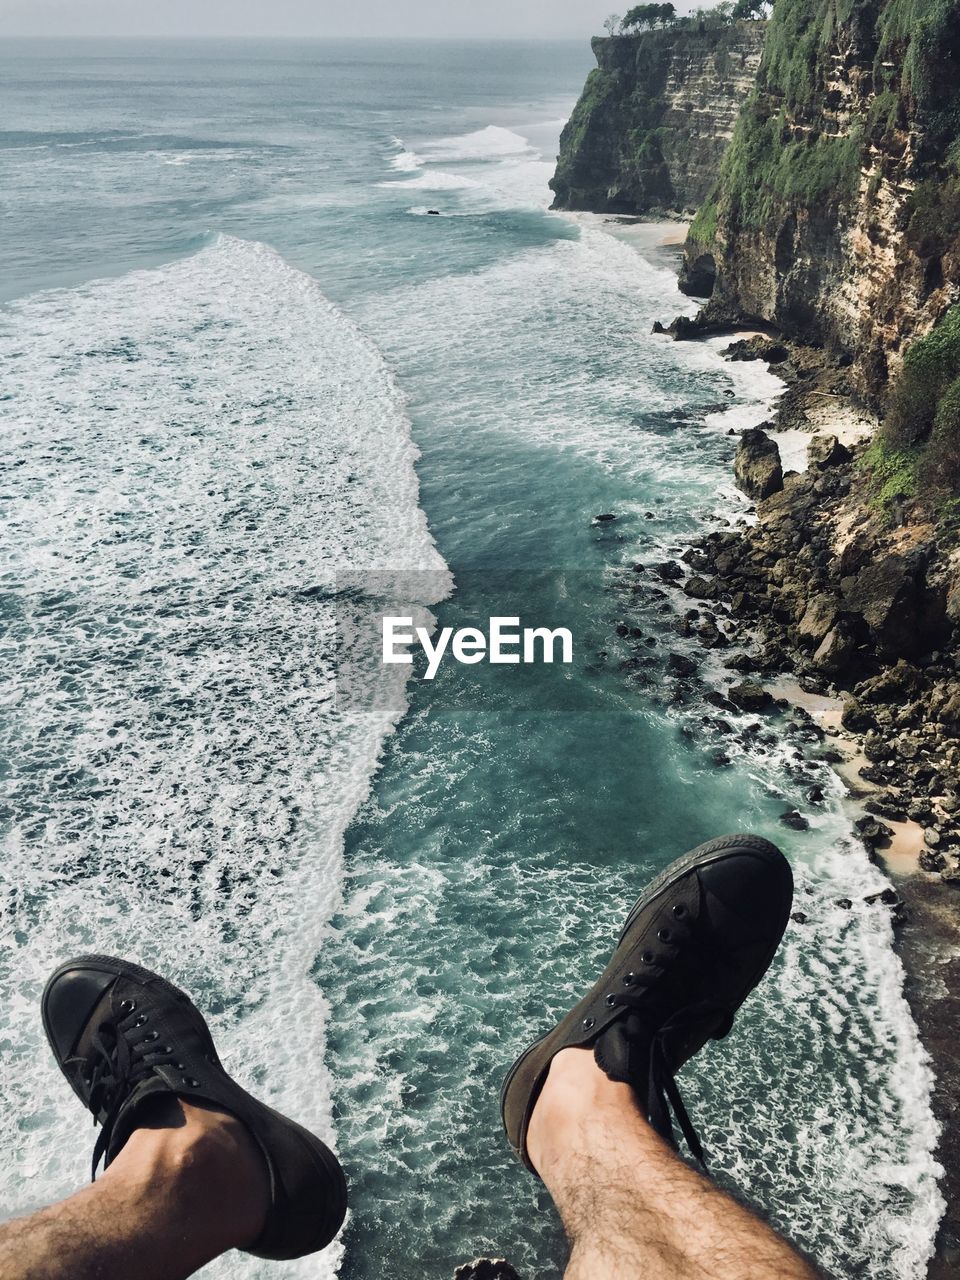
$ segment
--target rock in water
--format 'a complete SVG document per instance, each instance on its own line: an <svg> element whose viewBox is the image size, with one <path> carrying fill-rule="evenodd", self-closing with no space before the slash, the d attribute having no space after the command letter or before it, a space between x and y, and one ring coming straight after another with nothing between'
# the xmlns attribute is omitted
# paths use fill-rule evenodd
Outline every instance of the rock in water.
<svg viewBox="0 0 960 1280"><path fill-rule="evenodd" d="M518 1272L505 1260L499 1259L479 1258L470 1263L464 1264L457 1268L454 1274L454 1280L519 1280Z"/></svg>
<svg viewBox="0 0 960 1280"><path fill-rule="evenodd" d="M750 497L756 500L763 500L783 490L783 473L779 449L776 443L759 428L752 428L741 434L737 449L734 468L737 486Z"/></svg>
<svg viewBox="0 0 960 1280"><path fill-rule="evenodd" d="M798 810L790 810L782 813L779 819L782 824L794 830L801 831L805 831L809 829L809 822Z"/></svg>

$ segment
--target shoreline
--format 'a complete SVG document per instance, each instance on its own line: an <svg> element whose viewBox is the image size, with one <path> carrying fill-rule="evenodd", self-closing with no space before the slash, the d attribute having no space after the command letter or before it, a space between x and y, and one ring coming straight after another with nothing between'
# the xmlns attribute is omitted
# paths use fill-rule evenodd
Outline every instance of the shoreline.
<svg viewBox="0 0 960 1280"><path fill-rule="evenodd" d="M955 1280L960 1274L960 949L960 918L955 897L958 888L934 873L930 859L937 851L922 822L900 809L917 811L930 805L930 795L905 779L896 800L883 764L877 765L876 740L888 733L883 722L859 726L849 707L859 706L848 684L834 682L830 674L811 677L784 647L769 658L770 635L785 639L789 628L775 620L767 629L768 649L744 627L734 625L732 641L760 659L756 679L765 689L811 719L819 727L837 758L830 762L846 791L842 804L854 832L891 883L894 947L904 971L904 992L935 1076L931 1107L940 1131L935 1155L943 1170L939 1185L945 1204L927 1271L928 1280ZM823 382L831 383L835 372L821 356L819 367L806 366L807 378L789 385L766 428L771 439L795 445L818 436L834 437L854 457L877 423L847 395L821 391ZM954 776L945 751L932 748L934 765L939 761L947 777ZM776 563L765 568L760 580L774 581ZM879 663L879 679L896 667L889 661ZM854 540L859 532L852 526L841 531L845 539ZM770 499L773 505L784 498L786 490ZM783 464L796 466L788 451ZM762 530L762 509L757 527Z"/></svg>
<svg viewBox="0 0 960 1280"><path fill-rule="evenodd" d="M708 534L692 545L694 563L683 565L687 583L676 583L694 605L704 605L727 629L734 657L729 669L775 702L770 709L788 709L814 724L828 749L829 762L846 791L841 804L853 832L890 882L895 949L904 971L904 990L923 1046L932 1064L935 1080L931 1106L940 1130L936 1156L943 1169L939 1185L946 1204L927 1271L928 1280L956 1280L960 1273L960 913L955 895L959 889L934 873L931 858L940 842L935 827L943 818L952 837L951 809L934 814L934 836L916 816L930 800L904 778L902 805L914 814L891 808L890 784L882 764L875 768L877 738L884 735L883 720L858 728L847 707L853 696L826 673L813 678L793 659L786 645L787 623L765 623L758 633L736 607L735 590L723 578L715 541L764 544L764 511L758 511L757 523L745 531ZM730 327L726 359L764 359L767 353L778 357L767 362L770 372L783 381L783 390L761 427L778 446L786 483L792 471L803 477L808 471L807 447L814 436L836 440L838 456L854 457L879 422L852 399L841 376L822 352L801 348L746 325ZM642 222L643 233L614 233L659 267L676 261L677 223ZM754 574L762 597L764 580L775 581L779 551L772 549L765 558L770 562ZM680 323L673 336L696 340L712 336ZM768 500L784 509L791 499L785 491ZM849 542L860 531L851 526L838 531ZM700 596L710 574L719 586ZM956 775L944 757L942 770L948 778Z"/></svg>

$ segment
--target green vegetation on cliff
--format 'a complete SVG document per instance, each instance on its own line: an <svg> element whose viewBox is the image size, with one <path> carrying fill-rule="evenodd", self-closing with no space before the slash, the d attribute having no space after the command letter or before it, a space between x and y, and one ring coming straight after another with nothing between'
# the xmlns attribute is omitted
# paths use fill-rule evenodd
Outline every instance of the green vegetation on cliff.
<svg viewBox="0 0 960 1280"><path fill-rule="evenodd" d="M699 208L688 230L688 238L696 243L708 245L712 243L716 235L717 227L717 206L713 198L708 198Z"/></svg>
<svg viewBox="0 0 960 1280"><path fill-rule="evenodd" d="M879 499L888 498L889 470L892 459L910 467L915 483L911 492L919 491L936 507L960 494L960 304L949 310L938 325L927 335L913 343L905 357L902 373L894 388L889 412L871 458L873 480Z"/></svg>
<svg viewBox="0 0 960 1280"><path fill-rule="evenodd" d="M654 29L593 40L598 67L590 73L580 98L562 134L556 173L551 182L557 208L629 213L663 210L683 211L698 207L715 181L726 141L759 62L764 24L753 21L734 21L707 14L700 18L680 19Z"/></svg>
<svg viewBox="0 0 960 1280"><path fill-rule="evenodd" d="M715 263L715 285L706 320L760 319L845 357L853 386L881 412L886 407L901 354L934 325L960 292L960 0L776 0L755 85L746 100L721 168L709 215L699 220L686 252L686 272L694 276L707 257Z"/></svg>
<svg viewBox="0 0 960 1280"><path fill-rule="evenodd" d="M841 203L856 193L859 174L861 137L858 129L845 136L810 135L802 139L792 139L786 127L786 118L782 111L775 116L765 116L757 111L757 101L751 100L744 108L721 168L721 188L735 207L739 222L746 227L762 227L783 204L806 208L821 208Z"/></svg>
<svg viewBox="0 0 960 1280"><path fill-rule="evenodd" d="M783 203L820 211L825 198L834 207L850 200L857 194L859 173L870 144L905 125L908 116L921 125L920 148L937 152L943 169L915 198L918 229L946 220L955 230L960 209L959 157L951 146L960 138L960 78L956 73L960 52L960 7L955 0L778 0L768 31L759 81L745 106L722 170L721 193L748 226L759 226ZM827 132L816 118L829 96L828 81L838 74L836 40L841 27L852 28L872 51L871 69L874 86L865 121L845 131Z"/></svg>

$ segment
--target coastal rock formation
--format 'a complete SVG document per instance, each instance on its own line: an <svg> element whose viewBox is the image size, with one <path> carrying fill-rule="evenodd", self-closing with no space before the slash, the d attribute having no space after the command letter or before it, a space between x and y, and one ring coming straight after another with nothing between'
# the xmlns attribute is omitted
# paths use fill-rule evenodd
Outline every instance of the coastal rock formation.
<svg viewBox="0 0 960 1280"><path fill-rule="evenodd" d="M743 431L738 443L735 460L735 476L738 487L750 497L759 500L765 499L783 489L783 474L779 447L760 427Z"/></svg>
<svg viewBox="0 0 960 1280"><path fill-rule="evenodd" d="M592 47L599 66L589 76L580 99L563 132L556 173L550 185L555 193L554 208L637 215L652 210L691 212L704 201L716 181L723 152L730 141L739 109L754 83L762 48L765 22L753 21L711 25L692 21L660 30L593 39ZM709 272L702 287L709 293Z"/></svg>
<svg viewBox="0 0 960 1280"><path fill-rule="evenodd" d="M747 100L722 165L719 183L692 224L685 251L685 276L691 288L703 289L705 266L716 271L715 289L703 317L712 323L749 317L828 349L849 364L854 392L879 407L911 341L928 331L960 295L960 161L955 148L960 90L960 7L945 0L777 0L757 80Z"/></svg>

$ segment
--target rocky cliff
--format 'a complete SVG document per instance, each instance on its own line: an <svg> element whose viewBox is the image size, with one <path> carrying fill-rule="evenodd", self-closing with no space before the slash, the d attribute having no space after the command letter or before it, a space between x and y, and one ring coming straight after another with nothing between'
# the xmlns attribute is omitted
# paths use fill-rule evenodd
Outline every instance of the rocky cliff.
<svg viewBox="0 0 960 1280"><path fill-rule="evenodd" d="M763 43L763 21L710 25L691 22L645 33L594 39L592 46L598 62L561 137L557 171L550 185L556 194L554 208L638 214L653 210L689 212L701 205L716 182L722 156L731 139L738 112L755 81Z"/></svg>
<svg viewBox="0 0 960 1280"><path fill-rule="evenodd" d="M718 186L697 215L686 248L687 279L700 290L716 280L706 317L713 320L749 318L771 322L784 332L824 346L850 365L854 391L880 407L911 343L933 326L960 294L960 7L955 0L776 0L756 85L746 102L723 162Z"/></svg>

